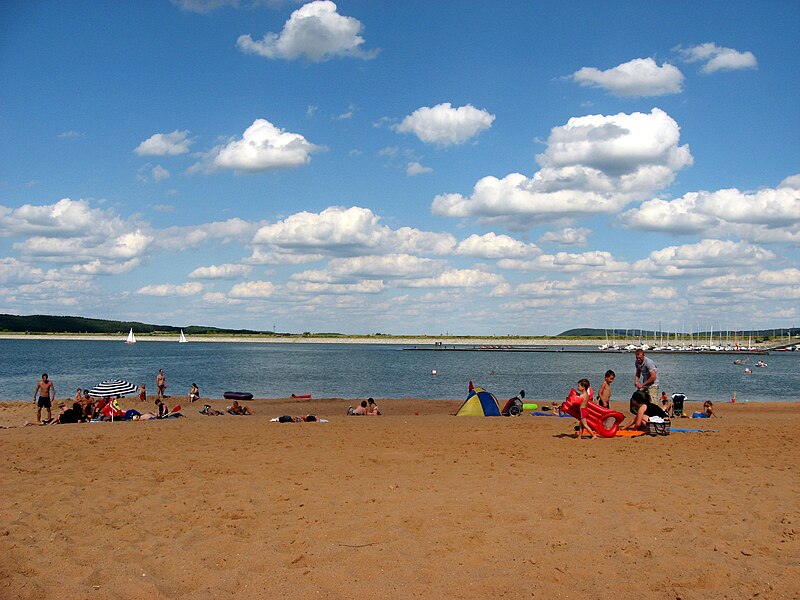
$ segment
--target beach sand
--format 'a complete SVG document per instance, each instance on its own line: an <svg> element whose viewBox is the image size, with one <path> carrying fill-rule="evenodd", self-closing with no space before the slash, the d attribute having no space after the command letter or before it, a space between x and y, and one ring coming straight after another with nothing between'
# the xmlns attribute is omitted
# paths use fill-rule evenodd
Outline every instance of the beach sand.
<svg viewBox="0 0 800 600"><path fill-rule="evenodd" d="M16 427L36 416L33 403L0 403L0 425L15 427L0 431L3 459L0 463L0 598L182 599L187 598L665 598L798 598L800 587L800 481L796 435L800 428L800 403L718 404L719 420L674 420L673 427L719 429L717 433L675 433L665 438L574 440L572 418L454 418L461 401L379 400L382 417L345 417L350 400L258 400L247 403L256 414L246 417L199 415L203 403L182 403L187 418L164 421ZM327 423L272 424L268 418L311 413L331 420ZM136 400L124 400L122 406L140 408ZM208 402L223 409L225 400Z"/></svg>

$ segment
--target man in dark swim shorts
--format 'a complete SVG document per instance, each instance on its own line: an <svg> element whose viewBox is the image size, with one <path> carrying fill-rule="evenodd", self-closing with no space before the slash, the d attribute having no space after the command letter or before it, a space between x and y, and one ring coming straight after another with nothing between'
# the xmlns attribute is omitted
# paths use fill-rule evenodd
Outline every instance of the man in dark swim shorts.
<svg viewBox="0 0 800 600"><path fill-rule="evenodd" d="M41 416L42 408L46 408L47 412L47 420L50 421L52 419L51 410L52 401L55 397L55 389L53 384L49 379L47 373L43 373L41 381L38 382L34 392L34 396L33 401L36 402L38 395L37 412L37 421L41 422Z"/></svg>

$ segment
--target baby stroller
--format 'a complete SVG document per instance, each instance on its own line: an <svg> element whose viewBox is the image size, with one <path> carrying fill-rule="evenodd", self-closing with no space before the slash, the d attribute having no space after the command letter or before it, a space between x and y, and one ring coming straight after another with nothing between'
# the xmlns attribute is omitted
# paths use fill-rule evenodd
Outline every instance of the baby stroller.
<svg viewBox="0 0 800 600"><path fill-rule="evenodd" d="M508 400L501 411L502 416L518 416L522 413L523 407L523 400L525 396L524 390L520 390L519 396L516 396Z"/></svg>
<svg viewBox="0 0 800 600"><path fill-rule="evenodd" d="M682 417L684 409L684 403L687 399L685 394L680 393L676 393L672 395L673 411L675 417Z"/></svg>

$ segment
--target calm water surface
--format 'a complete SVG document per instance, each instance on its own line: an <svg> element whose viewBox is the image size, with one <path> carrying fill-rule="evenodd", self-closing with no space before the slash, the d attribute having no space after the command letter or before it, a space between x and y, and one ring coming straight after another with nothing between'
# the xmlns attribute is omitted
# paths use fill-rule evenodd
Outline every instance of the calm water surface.
<svg viewBox="0 0 800 600"><path fill-rule="evenodd" d="M58 397L72 396L76 388L92 387L104 379L121 378L137 384L145 382L150 393L155 393L155 378L159 367L166 371L170 396L186 396L193 381L197 383L203 396L220 398L225 391L247 391L258 397L274 398L309 393L315 397L460 399L466 397L469 379L504 400L524 389L529 400L562 400L579 379L586 376L597 390L607 368L618 373L613 388L614 400L627 400L633 390L633 354L583 353L404 351L399 345L319 344L141 342L130 346L117 341L27 340L0 340L0 400L30 400L42 372L47 372L55 384ZM744 374L744 367L732 364L737 355L705 355L651 354L657 364L662 390L685 393L690 400L728 401L735 391L739 401L798 401L800 352L753 356L748 364L754 373ZM770 365L766 368L754 367L760 358Z"/></svg>

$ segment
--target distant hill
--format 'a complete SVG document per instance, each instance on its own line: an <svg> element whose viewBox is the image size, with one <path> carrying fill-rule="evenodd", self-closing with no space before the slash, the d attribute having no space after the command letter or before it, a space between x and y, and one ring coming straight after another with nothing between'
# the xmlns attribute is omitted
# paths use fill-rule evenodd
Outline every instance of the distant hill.
<svg viewBox="0 0 800 600"><path fill-rule="evenodd" d="M27 333L106 334L120 334L127 333L131 328L138 334L177 333L181 328L187 334L195 335L204 334L238 335L269 334L275 333L243 329L226 329L204 326L196 326L178 327L166 325L157 325L131 321L122 321L95 319L71 316L31 315L23 316L4 314L0 314L0 332Z"/></svg>

